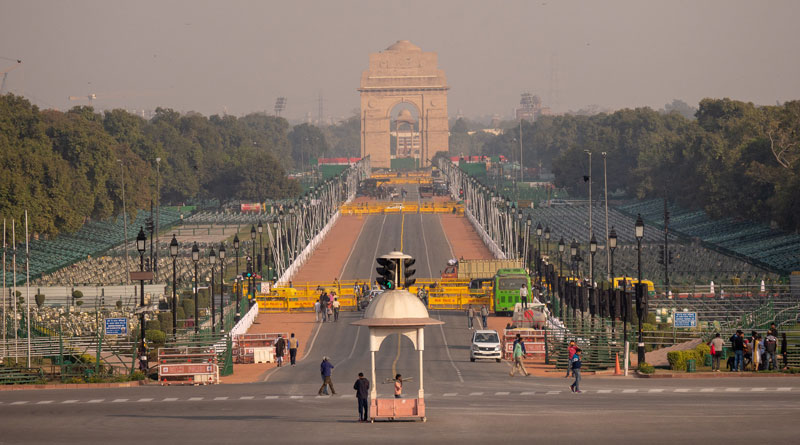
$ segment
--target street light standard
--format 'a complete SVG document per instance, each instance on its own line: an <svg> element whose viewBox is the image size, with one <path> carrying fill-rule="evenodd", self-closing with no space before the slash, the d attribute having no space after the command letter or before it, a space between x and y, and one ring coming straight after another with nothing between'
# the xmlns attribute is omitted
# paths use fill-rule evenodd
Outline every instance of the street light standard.
<svg viewBox="0 0 800 445"><path fill-rule="evenodd" d="M573 270L572 276L576 278L578 274L577 267L577 256L578 246L577 242L574 238L570 246L570 251L572 267L572 272Z"/></svg>
<svg viewBox="0 0 800 445"><path fill-rule="evenodd" d="M255 247L256 229L254 225L251 225L251 232L250 230L252 249L252 260L253 272L255 272L255 266L256 256ZM255 298L255 273L253 273L251 279L250 293Z"/></svg>
<svg viewBox="0 0 800 445"><path fill-rule="evenodd" d="M280 250L273 250L278 244L278 235L279 221L276 215L272 220L272 231L271 233L274 238L274 242L272 245L275 247L270 248L270 244L268 241L268 250L271 250L271 255L267 256L274 256L276 252L280 253ZM276 281L278 273L277 268L277 263L274 259L268 263L270 268L270 273L269 277Z"/></svg>
<svg viewBox="0 0 800 445"><path fill-rule="evenodd" d="M614 252L617 246L617 235L613 226L612 227L609 234L608 240L608 244L610 251L610 279L613 286L613 280L615 276L614 269L614 257L613 259Z"/></svg>
<svg viewBox="0 0 800 445"><path fill-rule="evenodd" d="M635 225L635 236L637 240L637 257L638 273L637 290L636 294L637 298L638 330L638 364L645 363L645 352L642 328L643 330L644 308L644 304L645 293L642 288L641 283L642 279L641 262L641 243L644 233L644 221L639 213Z"/></svg>
<svg viewBox="0 0 800 445"><path fill-rule="evenodd" d="M193 322L195 334L199 333L199 319L198 296L198 273L199 251L198 244L194 242L191 252L191 257L194 264L194 320Z"/></svg>
<svg viewBox="0 0 800 445"><path fill-rule="evenodd" d="M563 276L562 257L566 247L563 237L561 237L558 246L559 268L558 290L558 294L560 302L560 307L559 316L563 318L564 294L564 287L561 286L561 277Z"/></svg>
<svg viewBox="0 0 800 445"><path fill-rule="evenodd" d="M177 307L176 284L177 277L176 268L176 260L177 258L179 245L174 233L173 237L169 245L169 250L173 265L172 294L172 319L173 323L172 330L173 339L176 339L177 329Z"/></svg>
<svg viewBox="0 0 800 445"><path fill-rule="evenodd" d="M224 243L221 243L218 253L219 258L220 262L220 332L223 333L224 331L225 320L224 315L224 270L226 255L226 251Z"/></svg>
<svg viewBox="0 0 800 445"><path fill-rule="evenodd" d="M527 239L526 240L527 233L525 234L520 233L522 230L522 219L523 215L521 209L517 209L517 219L518 239L520 244L519 247L519 257L523 259L523 248L527 249L529 243ZM522 242L524 242L525 246L522 245Z"/></svg>
<svg viewBox="0 0 800 445"><path fill-rule="evenodd" d="M263 225L260 220L257 226L257 230L259 241L259 257L264 256L263 261L259 261L259 275L262 275L263 266L266 261L266 255L264 255L263 244Z"/></svg>
<svg viewBox="0 0 800 445"><path fill-rule="evenodd" d="M537 272L539 284L541 288L542 282L542 265L541 242L541 238L543 233L543 229L541 223L538 223L536 228L537 244L537 256L536 260L537 264Z"/></svg>
<svg viewBox="0 0 800 445"><path fill-rule="evenodd" d="M144 347L146 331L145 326L145 317L144 308L145 304L144 297L144 279L140 279L140 307L141 311L140 316L140 325L142 348ZM136 242L137 250L140 255L140 271L144 273L144 253L146 249L146 236L142 227L140 225L140 231L137 236Z"/></svg>
<svg viewBox="0 0 800 445"><path fill-rule="evenodd" d="M235 255L236 265L236 281L237 285L236 292L236 313L235 318L238 323L240 316L240 304L239 291L242 284L240 277L241 275L239 267L239 255L240 241L237 234L236 234L233 241L233 245L236 253Z"/></svg>
<svg viewBox="0 0 800 445"><path fill-rule="evenodd" d="M211 297L211 333L213 334L217 332L214 328L214 324L217 319L217 315L216 306L214 303L214 269L217 264L217 255L214 251L214 248L212 247L210 252L208 252L208 262L211 263L211 292L208 293Z"/></svg>
<svg viewBox="0 0 800 445"><path fill-rule="evenodd" d="M591 258L590 271L590 287L594 288L594 257L596 253L597 249L597 242L593 233L589 245Z"/></svg>

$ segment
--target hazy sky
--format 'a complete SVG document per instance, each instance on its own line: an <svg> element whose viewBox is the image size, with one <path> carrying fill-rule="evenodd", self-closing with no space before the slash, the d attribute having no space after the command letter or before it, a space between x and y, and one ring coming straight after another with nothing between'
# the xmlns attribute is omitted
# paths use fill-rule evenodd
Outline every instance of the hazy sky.
<svg viewBox="0 0 800 445"><path fill-rule="evenodd" d="M69 101L67 96L97 94L96 107L154 108L160 106L206 114L228 113L237 115L273 109L276 96L288 97L287 117L298 118L311 111L316 118L318 94L323 93L326 116L344 117L360 105L356 89L370 53L382 50L397 40L408 39L428 51L436 51L450 84L449 107L451 117L461 110L467 117L493 114L510 115L525 90L539 95L557 111L575 110L593 104L609 108L648 106L659 108L676 97L694 105L703 97L729 97L764 104L800 98L800 1L554 1L443 1L439 0L295 1L64 1L0 0L0 73L14 64L5 58L23 59L23 67L8 73L7 90L27 96L39 106L65 109L87 101Z"/></svg>

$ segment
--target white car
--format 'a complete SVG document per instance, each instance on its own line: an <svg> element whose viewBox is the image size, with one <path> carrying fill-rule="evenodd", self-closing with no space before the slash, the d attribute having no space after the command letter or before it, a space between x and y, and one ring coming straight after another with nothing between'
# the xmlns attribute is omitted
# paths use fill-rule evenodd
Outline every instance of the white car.
<svg viewBox="0 0 800 445"><path fill-rule="evenodd" d="M498 362L500 362L502 358L502 350L498 333L494 330L477 330L473 333L470 357L470 361L473 362L477 359L494 359Z"/></svg>

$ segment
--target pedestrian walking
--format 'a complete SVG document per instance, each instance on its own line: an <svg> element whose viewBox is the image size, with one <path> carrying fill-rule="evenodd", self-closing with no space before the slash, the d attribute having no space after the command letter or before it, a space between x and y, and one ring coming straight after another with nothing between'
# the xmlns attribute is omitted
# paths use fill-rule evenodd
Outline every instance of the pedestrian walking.
<svg viewBox="0 0 800 445"><path fill-rule="evenodd" d="M318 392L319 396L323 394L323 390L328 391L326 387L330 387L331 396L336 394L336 393L331 380L332 370L334 369L334 365L330 363L329 359L326 355L321 363L320 369L323 381L322 385Z"/></svg>
<svg viewBox="0 0 800 445"><path fill-rule="evenodd" d="M316 322L320 322L321 316L320 310L321 306L320 301L317 301L314 303L315 317Z"/></svg>
<svg viewBox="0 0 800 445"><path fill-rule="evenodd" d="M356 396L358 404L359 421L364 422L368 421L369 415L369 395L370 383L368 379L364 377L363 371L358 373L358 378L354 384L353 388L356 392Z"/></svg>
<svg viewBox="0 0 800 445"><path fill-rule="evenodd" d="M784 333L781 333L781 352L783 360L783 369L788 369L788 346L787 339L785 331Z"/></svg>
<svg viewBox="0 0 800 445"><path fill-rule="evenodd" d="M466 312L468 320L468 327L469 329L473 329L473 321L475 314L475 312L471 305L468 305L468 308Z"/></svg>
<svg viewBox="0 0 800 445"><path fill-rule="evenodd" d="M395 378L394 387L394 394L395 398L400 398L402 397L402 393L403 383L401 374L397 374Z"/></svg>
<svg viewBox="0 0 800 445"><path fill-rule="evenodd" d="M527 310L528 296L528 292L527 285L523 283L520 288L519 294L520 296L520 300L522 307L523 311Z"/></svg>
<svg viewBox="0 0 800 445"><path fill-rule="evenodd" d="M281 334L279 334L275 346L275 351L277 366L281 367L283 363L283 357L285 353L286 345L285 339L283 339Z"/></svg>
<svg viewBox="0 0 800 445"><path fill-rule="evenodd" d="M721 337L720 333L716 333L715 338L710 341L709 345L711 349L712 363L712 372L720 372L720 360L722 356L723 351L724 343Z"/></svg>
<svg viewBox="0 0 800 445"><path fill-rule="evenodd" d="M581 354L582 350L578 347L571 361L571 368L575 379L574 383L570 387L573 393L581 393L579 386L581 378L581 368L582 364L581 359Z"/></svg>
<svg viewBox="0 0 800 445"><path fill-rule="evenodd" d="M576 342L571 340L569 343L568 348L568 358L567 371L565 377L565 378L569 378L571 373L571 363L577 349Z"/></svg>
<svg viewBox="0 0 800 445"><path fill-rule="evenodd" d="M295 333L291 333L290 336L289 342L290 362L291 366L296 366L296 361L297 351L299 347L299 340L295 337Z"/></svg>
<svg viewBox="0 0 800 445"><path fill-rule="evenodd" d="M513 355L514 364L510 373L510 376L513 377L518 369L523 376L528 376L527 370L526 370L522 361L524 356L523 350L523 346L521 341L514 342Z"/></svg>
<svg viewBox="0 0 800 445"><path fill-rule="evenodd" d="M764 368L771 370L777 370L777 338L772 334L773 330L770 330L764 342L765 357L764 358Z"/></svg>
<svg viewBox="0 0 800 445"><path fill-rule="evenodd" d="M482 328L484 329L488 329L488 325L487 320L489 313L488 309L484 303L481 308L480 312L482 324Z"/></svg>
<svg viewBox="0 0 800 445"><path fill-rule="evenodd" d="M333 303L332 303L334 319L334 322L338 322L340 308L340 304L338 301L338 297L335 297Z"/></svg>
<svg viewBox="0 0 800 445"><path fill-rule="evenodd" d="M734 371L741 372L744 368L744 344L743 331L737 330L730 340L732 344L732 349L734 352L735 358L734 367Z"/></svg>

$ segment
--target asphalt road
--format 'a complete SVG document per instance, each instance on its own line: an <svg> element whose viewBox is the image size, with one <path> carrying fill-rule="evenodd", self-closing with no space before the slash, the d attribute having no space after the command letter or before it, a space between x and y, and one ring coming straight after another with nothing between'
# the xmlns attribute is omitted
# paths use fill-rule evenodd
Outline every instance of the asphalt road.
<svg viewBox="0 0 800 445"><path fill-rule="evenodd" d="M796 422L800 415L800 378L640 379L584 376L581 394L572 394L567 387L571 381L563 378L509 377L509 364L469 360L470 335L464 314L432 311L431 316L446 321L445 325L425 328L424 381L428 421L358 423L353 384L359 371L369 375L368 330L351 325L362 313L343 313L338 323L319 324L312 335L310 352L295 367L275 368L262 383L197 387L147 387L102 389L0 391L0 443L140 443L151 442L190 443L494 443L508 440L553 443L732 443L755 442L796 443ZM417 277L435 277L452 253L436 216L424 215L369 216L344 270L344 278L375 277L374 257L400 247L402 225L402 249L417 258ZM393 385L384 382L398 372L410 379L404 387L405 396L414 398L419 387L418 357L409 340L392 337L386 340L376 358L378 396L390 396ZM320 386L319 365L324 354L335 364L333 376L336 396L316 396Z"/></svg>

